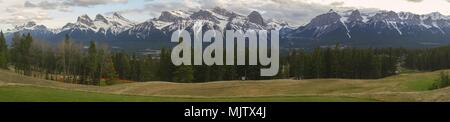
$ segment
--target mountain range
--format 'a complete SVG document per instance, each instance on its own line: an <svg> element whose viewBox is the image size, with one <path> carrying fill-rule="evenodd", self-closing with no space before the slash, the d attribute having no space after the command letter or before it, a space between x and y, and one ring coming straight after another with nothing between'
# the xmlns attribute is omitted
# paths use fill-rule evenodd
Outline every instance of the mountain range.
<svg viewBox="0 0 450 122"><path fill-rule="evenodd" d="M331 10L329 12L318 16L312 19L310 23L296 29L283 36L285 43L284 47L305 47L330 46L338 43L343 45L355 47L399 47L412 48L431 47L448 44L450 43L450 16L445 16L437 12L425 15L420 15L412 13L406 12L380 11L363 13L358 10L350 10L342 12L338 12Z"/></svg>
<svg viewBox="0 0 450 122"><path fill-rule="evenodd" d="M244 30L253 29L280 30L280 43L283 48L310 48L336 45L338 43L344 46L357 47L401 47L412 48L431 47L450 44L450 16L446 16L436 12L424 15L405 12L381 11L371 12L361 12L358 10L351 10L339 12L333 10L315 17L308 24L298 27L292 27L286 22L274 19L265 19L259 12L254 11L247 15L240 14L218 7L211 9L204 9L196 11L185 11L181 10L169 11L163 11L159 17L150 19L144 22L138 23L129 20L117 13L113 13L110 17L99 14L92 18L87 15L82 15L78 17L76 22L67 24L61 28L55 29L48 28L44 25L39 25L34 22L30 22L13 28L8 30L6 34L7 40L11 40L13 33L31 33L34 38L55 43L62 40L67 33L74 40L83 43L93 40L104 43L116 48L137 49L158 48L170 45L170 38L173 31L180 29L185 29L189 31L214 29L219 30Z"/></svg>

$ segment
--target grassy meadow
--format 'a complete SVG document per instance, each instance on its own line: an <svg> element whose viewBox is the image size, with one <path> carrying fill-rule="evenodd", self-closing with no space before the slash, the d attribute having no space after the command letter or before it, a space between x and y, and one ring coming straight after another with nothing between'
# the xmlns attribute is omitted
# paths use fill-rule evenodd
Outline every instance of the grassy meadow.
<svg viewBox="0 0 450 122"><path fill-rule="evenodd" d="M159 82L140 82L119 84L110 86L93 86L74 84L38 79L30 77L21 76L9 71L0 70L0 102L381 102L385 101L392 102L404 101L408 102L413 101L450 101L450 95L447 95L450 89L428 90L439 76L440 71L430 72L408 72L398 75L381 79L373 80L326 79L302 80L292 80L288 79L255 81L226 81L203 83L181 83Z"/></svg>

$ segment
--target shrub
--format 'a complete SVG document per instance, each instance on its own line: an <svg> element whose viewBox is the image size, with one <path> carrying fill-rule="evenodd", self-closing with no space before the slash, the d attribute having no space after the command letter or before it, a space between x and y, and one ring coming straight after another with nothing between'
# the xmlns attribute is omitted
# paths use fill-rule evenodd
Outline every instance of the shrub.
<svg viewBox="0 0 450 122"><path fill-rule="evenodd" d="M439 79L437 79L435 83L434 82L430 88L430 90L438 89L443 88L450 86L450 78L447 72L441 72L440 75Z"/></svg>

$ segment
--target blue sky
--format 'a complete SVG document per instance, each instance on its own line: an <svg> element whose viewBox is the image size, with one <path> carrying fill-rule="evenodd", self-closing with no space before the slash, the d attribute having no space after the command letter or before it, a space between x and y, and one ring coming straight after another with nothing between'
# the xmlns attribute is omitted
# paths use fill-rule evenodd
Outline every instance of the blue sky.
<svg viewBox="0 0 450 122"><path fill-rule="evenodd" d="M0 12L0 28L2 30L31 21L34 21L52 28L60 28L68 22L74 22L79 15L86 14L93 17L97 14L103 14L107 15L113 12L118 12L133 21L140 22L159 16L161 11L180 10L195 10L207 8L212 8L218 6L242 14L247 14L254 10L261 12L265 18L275 18L287 21L293 25L301 25L308 22L311 18L319 14L326 12L331 9L340 10L355 9L380 10L406 11L421 14L425 14L433 12L440 12L446 15L450 15L450 0L7 0L0 0L0 8L4 12Z"/></svg>

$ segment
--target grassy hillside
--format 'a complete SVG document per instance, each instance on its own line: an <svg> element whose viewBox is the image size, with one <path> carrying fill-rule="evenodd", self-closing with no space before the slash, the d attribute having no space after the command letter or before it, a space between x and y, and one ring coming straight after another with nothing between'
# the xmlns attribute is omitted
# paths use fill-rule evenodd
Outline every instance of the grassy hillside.
<svg viewBox="0 0 450 122"><path fill-rule="evenodd" d="M204 102L208 101L219 102L232 102L230 101L239 102L303 102L326 101L332 102L349 101L375 101L375 100L355 98L337 97L271 97L240 97L218 98L198 98L176 97L160 97L140 96L122 95L106 94L64 90L48 88L28 86L6 86L4 87L0 87L0 102L30 101L33 102L45 102L49 101L54 102Z"/></svg>
<svg viewBox="0 0 450 122"><path fill-rule="evenodd" d="M445 101L450 100L449 89L444 89L429 91L427 90L439 75L440 71L423 73L407 73L395 76L377 80L358 80L336 79L298 80L278 80L256 81L229 81L205 83L187 84L178 83L158 82L131 83L108 86L90 86L74 84L70 84L21 76L9 71L0 70L0 101L101 101L171 101L175 102L182 101L246 101L250 102L269 101L284 101L288 102L293 101L315 101L319 102L324 101Z"/></svg>

